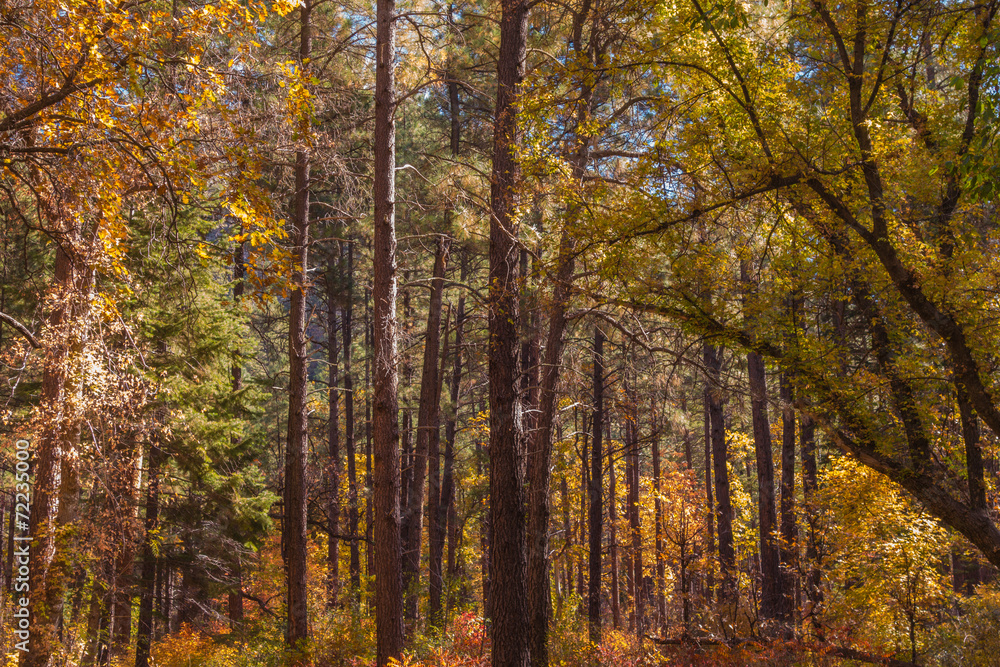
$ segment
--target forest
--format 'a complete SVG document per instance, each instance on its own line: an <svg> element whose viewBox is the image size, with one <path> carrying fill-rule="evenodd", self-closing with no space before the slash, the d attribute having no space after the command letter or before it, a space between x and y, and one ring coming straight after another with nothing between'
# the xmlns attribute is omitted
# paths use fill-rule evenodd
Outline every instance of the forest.
<svg viewBox="0 0 1000 667"><path fill-rule="evenodd" d="M9 667L396 667L1000 665L1000 0L0 0L0 429L0 659Z"/></svg>

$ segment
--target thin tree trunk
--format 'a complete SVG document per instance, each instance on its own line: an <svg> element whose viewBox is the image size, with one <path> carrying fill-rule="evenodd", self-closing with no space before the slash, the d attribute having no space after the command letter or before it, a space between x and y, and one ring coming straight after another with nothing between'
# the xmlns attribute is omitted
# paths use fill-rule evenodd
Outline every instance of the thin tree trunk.
<svg viewBox="0 0 1000 667"><path fill-rule="evenodd" d="M365 294L365 319L364 323L365 341L365 435L366 442L365 451L365 486L367 490L365 501L365 533L366 555L366 574L371 581L375 572L374 560L373 525L373 440L371 366L373 355L373 329L370 304L370 290L366 289ZM372 604L372 597L367 590L369 608Z"/></svg>
<svg viewBox="0 0 1000 667"><path fill-rule="evenodd" d="M782 572L782 597L777 617L787 623L792 620L796 606L795 602L796 576L798 568L798 550L797 546L798 530L795 508L795 488L796 420L793 405L793 391L790 379L784 373L780 380L780 387L782 403L782 431L780 521L780 557Z"/></svg>
<svg viewBox="0 0 1000 667"><path fill-rule="evenodd" d="M456 555L460 538L460 527L457 517L454 488L454 456L457 416L459 407L460 391L463 367L462 362L463 330L465 318L465 297L464 292L459 297L456 315L453 371L451 380L449 410L446 417L445 436L445 463L441 505L442 511L447 513L448 537L448 578L455 582L459 576L459 569ZM461 256L461 279L464 283L467 276L467 266L464 252ZM448 610L451 608L451 600L449 596Z"/></svg>
<svg viewBox="0 0 1000 667"><path fill-rule="evenodd" d="M405 593L404 617L406 621L416 624L420 563L422 547L425 485L429 460L432 455L437 456L438 451L431 452L431 444L437 450L437 441L432 432L438 428L440 389L438 385L438 363L440 347L441 310L444 278L448 257L448 244L445 237L439 236L436 250L425 340L415 449L413 458L407 507L402 517L403 553L403 585ZM410 632L415 631L415 627L410 627Z"/></svg>
<svg viewBox="0 0 1000 667"><path fill-rule="evenodd" d="M811 417L804 414L800 420L800 440L802 467L803 501L809 532L805 553L808 569L806 576L806 596L810 603L808 614L817 633L818 638L822 639L818 616L818 607L822 604L823 596L820 586L821 571L819 560L819 520L816 508L816 494L818 490L818 477L816 455L815 426Z"/></svg>
<svg viewBox="0 0 1000 667"><path fill-rule="evenodd" d="M585 545L590 548L588 527L589 517L589 503L592 498L590 491L590 482L589 421L586 411L582 418L582 440L580 454L580 511L578 523L580 528L579 541L581 548ZM580 616L589 615L589 592L585 579L585 569L590 566L588 554L588 560L586 566L582 557L579 565L577 577L577 593L581 600L579 611ZM574 417L578 411L574 408Z"/></svg>
<svg viewBox="0 0 1000 667"><path fill-rule="evenodd" d="M328 310L327 334L328 370L328 404L329 408L328 435L327 488L328 499L327 506L328 533L326 607L331 608L337 607L340 587L339 559L339 542L341 509L340 496L340 445L339 368L338 364L339 350L337 339L338 319L337 315L340 287L337 272L331 265L327 270L326 278Z"/></svg>
<svg viewBox="0 0 1000 667"><path fill-rule="evenodd" d="M428 607L428 621L431 627L438 628L443 627L444 622L442 596L444 591L443 570L444 547L447 527L447 506L443 494L440 466L439 428L440 416L439 414L429 442L429 481L427 514L428 518L428 564L429 584ZM449 303L444 319L442 347L440 357L440 370L437 382L437 390L439 395L443 387L449 348L449 331L451 308ZM440 394L437 400L440 405Z"/></svg>
<svg viewBox="0 0 1000 667"><path fill-rule="evenodd" d="M617 482L615 466L614 453L610 436L610 422L607 427L608 453L607 459L608 465L608 504L609 557L611 592L611 605L613 628L617 631L621 625L619 565L619 559L617 537Z"/></svg>
<svg viewBox="0 0 1000 667"><path fill-rule="evenodd" d="M153 633L153 613L157 560L155 554L154 543L159 523L159 496L160 468L163 462L164 454L154 442L150 446L145 519L145 538L143 544L139 614L138 622L135 667L150 667L150 650Z"/></svg>
<svg viewBox="0 0 1000 667"><path fill-rule="evenodd" d="M665 580L665 570L663 536L663 519L661 495L662 491L661 465L660 456L659 433L654 418L652 437L652 460L654 484L655 555L656 561L657 596L656 603L660 634L664 635L666 631Z"/></svg>
<svg viewBox="0 0 1000 667"><path fill-rule="evenodd" d="M721 579L721 583L718 593L719 604L724 606L733 605L737 602L735 598L735 547L732 527L733 515L727 466L728 452L724 429L723 411L720 380L722 357L721 350L707 343L704 346L704 361L708 375L709 386L707 387L708 411L710 421L713 477L714 481L715 509L717 521L718 549Z"/></svg>
<svg viewBox="0 0 1000 667"><path fill-rule="evenodd" d="M352 343L352 335L354 288L354 275L353 266L354 244L350 242L341 243L341 255L346 251L346 274L343 278L345 295L342 313L342 332L344 363L344 372L343 376L345 408L345 447L347 459L348 483L348 532L350 539L350 554L349 569L352 597L356 606L360 601L360 559L358 489L355 439L354 392L352 365L353 350Z"/></svg>
<svg viewBox="0 0 1000 667"><path fill-rule="evenodd" d="M398 402L396 293L396 244L394 211L395 193L395 137L394 114L396 108L394 75L395 63L395 0L377 0L375 123L374 152L374 242L373 254L374 274L373 289L374 311L374 402L372 419L373 437L374 530L376 597L376 667L386 667L390 659L401 660L404 634L403 618L402 549L400 530L400 472Z"/></svg>
<svg viewBox="0 0 1000 667"><path fill-rule="evenodd" d="M638 420L638 408L633 376L633 384L626 388L628 407L628 414L626 426L629 454L631 462L628 483L629 520L631 536L631 558L634 630L641 639L645 631L645 604L643 582L642 538L640 516L640 486Z"/></svg>
<svg viewBox="0 0 1000 667"><path fill-rule="evenodd" d="M231 589L228 595L228 608L230 628L235 630L242 625L244 617L242 587L242 572L241 555L238 548L234 555ZM246 275L245 256L245 249L246 241L237 244L235 248L233 274L234 279L233 292L234 303L240 303L245 292L245 279ZM243 371L238 352L231 368L231 385L234 396L243 390ZM239 445L238 439L234 434L230 439L233 445ZM161 343L161 353L166 351L165 343ZM165 412L160 419L165 418Z"/></svg>
<svg viewBox="0 0 1000 667"><path fill-rule="evenodd" d="M598 327L595 332L594 345L593 378L593 415L592 422L593 434L591 446L591 468L588 488L590 501L589 514L589 595L588 600L589 638L592 643L600 643L602 638L601 625L602 540L603 518L603 431L604 409L603 404L604 382L604 333Z"/></svg>
<svg viewBox="0 0 1000 667"><path fill-rule="evenodd" d="M768 417L764 359L758 354L751 351L747 356L756 459L758 490L759 534L762 592L760 612L764 623L777 619L782 597L781 576L777 534L777 516L775 496L772 442Z"/></svg>

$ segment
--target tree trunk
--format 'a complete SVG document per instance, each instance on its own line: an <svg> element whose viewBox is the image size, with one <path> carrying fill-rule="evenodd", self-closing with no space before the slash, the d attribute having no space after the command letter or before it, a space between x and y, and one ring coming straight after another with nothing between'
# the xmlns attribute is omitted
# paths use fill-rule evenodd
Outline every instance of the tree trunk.
<svg viewBox="0 0 1000 667"><path fill-rule="evenodd" d="M375 123L374 152L374 238L373 259L374 395L373 415L374 559L376 587L376 662L378 667L386 667L390 659L401 660L404 634L401 566L402 562L400 527L400 470L398 404L396 293L396 244L394 210L395 194L395 138L394 115L396 105L394 79L395 57L395 0L377 0Z"/></svg>
<svg viewBox="0 0 1000 667"><path fill-rule="evenodd" d="M333 266L328 266L326 279L328 311L327 333L328 371L328 404L329 408L328 435L327 490L328 497L327 506L328 533L326 607L331 608L337 607L340 585L339 562L339 541L341 508L340 497L340 434L339 379L337 331L338 327L337 304L340 294L339 277Z"/></svg>
<svg viewBox="0 0 1000 667"><path fill-rule="evenodd" d="M437 454L437 441L432 432L438 429L440 393L438 382L438 365L440 346L441 310L444 278L448 257L448 244L445 237L439 236L436 250L425 340L416 438L407 508L402 517L403 553L403 585L405 593L404 618L414 625L416 620L423 531L424 490L429 459ZM432 440L435 451L431 452Z"/></svg>
<svg viewBox="0 0 1000 667"><path fill-rule="evenodd" d="M806 576L806 596L810 603L807 615L811 620L815 629L819 629L818 616L818 606L823 602L823 595L820 586L821 573L819 559L819 519L815 502L818 489L818 479L816 455L815 426L811 417L803 415L800 421L800 441L802 468L803 502L809 533L805 553L808 569ZM820 639L823 633L818 633Z"/></svg>
<svg viewBox="0 0 1000 667"><path fill-rule="evenodd" d="M163 452L154 442L150 446L145 519L145 539L143 543L139 613L137 635L135 667L150 667L150 649L153 632L153 609L157 561L154 547L159 521L159 496L160 468L163 462Z"/></svg>
<svg viewBox="0 0 1000 667"><path fill-rule="evenodd" d="M589 589L588 604L589 636L591 643L600 643L602 638L601 625L602 540L603 518L603 429L604 411L603 403L604 383L604 333L599 328L595 330L594 347L593 376L593 415L592 422L593 434L591 446L591 468L588 488L590 501L589 516Z"/></svg>
<svg viewBox="0 0 1000 667"><path fill-rule="evenodd" d="M652 436L652 460L654 484L655 551L657 596L656 601L660 635L666 635L665 577L665 570L663 536L663 520L661 494L662 488L659 436L657 426L654 420Z"/></svg>
<svg viewBox="0 0 1000 667"><path fill-rule="evenodd" d="M608 443L608 504L609 554L611 593L611 606L613 627L616 631L621 625L619 566L617 535L617 481L615 467L614 452L610 435L610 424L607 425L606 432Z"/></svg>
<svg viewBox="0 0 1000 667"><path fill-rule="evenodd" d="M430 627L437 628L443 627L444 621L442 602L443 588L443 569L444 547L447 524L447 506L443 497L440 467L439 426L440 416L437 417L435 430L431 434L429 445L429 485L427 514L429 523L428 532L428 572L429 576L428 619ZM440 370L437 382L438 395L442 390L449 350L449 329L451 312L450 303L444 316L442 348L440 356ZM441 404L439 394L437 405Z"/></svg>
<svg viewBox="0 0 1000 667"><path fill-rule="evenodd" d="M307 363L306 322L308 278L310 158L308 151L301 147L296 153L293 223L294 227L294 287L291 294L289 325L289 404L285 465L284 534L288 616L285 642L292 653L291 663L296 665L307 664L309 660L305 645L309 636L307 609L307 508L306 463L308 450ZM311 22L312 0L305 0L300 10L301 21L299 59L300 67L305 67L311 54Z"/></svg>
<svg viewBox="0 0 1000 667"><path fill-rule="evenodd" d="M138 495L141 478L142 456L136 441L137 434L133 431L128 431L116 473L117 478L112 489L112 498L117 507L114 533L118 533L115 542L116 553L114 565L113 596L113 630L111 638L112 655L119 658L128 651L131 635L133 574L135 555L135 533L138 510Z"/></svg>
<svg viewBox="0 0 1000 667"><path fill-rule="evenodd" d="M782 595L777 617L787 623L793 619L796 603L796 575L798 568L798 550L797 546L798 530L795 509L795 488L796 420L793 405L793 392L790 379L783 373L780 382L783 427L782 433L780 519L780 555L782 579Z"/></svg>
<svg viewBox="0 0 1000 667"><path fill-rule="evenodd" d="M352 368L352 334L354 287L354 276L353 265L354 243L346 242L341 244L341 255L346 251L346 276L342 276L345 294L342 315L342 332L344 364L345 435L344 439L347 459L348 479L348 534L350 538L350 553L349 570L352 598L356 606L360 601L360 575L359 518L356 449L355 443L354 390Z"/></svg>
<svg viewBox="0 0 1000 667"><path fill-rule="evenodd" d="M77 500L79 493L78 449L82 416L78 413L84 390L73 369L85 346L92 273L72 256L74 242L78 242L78 234L71 231L64 243L57 244L54 277L55 307L49 315L47 325L54 341L48 347L42 381L41 405L47 406L46 417L35 453L34 475L28 533L33 539L29 555L31 650L20 655L21 667L49 667L59 646L59 620L62 616L66 586L74 568L72 539L68 527L77 520Z"/></svg>
<svg viewBox="0 0 1000 667"><path fill-rule="evenodd" d="M241 555L237 547L234 556L231 589L228 595L228 607L230 627L235 631L243 622L244 616L242 586L242 568L240 560ZM234 303L240 303L244 295L246 271L245 260L245 249L246 241L236 244L234 256L234 276L233 295ZM238 353L231 368L231 385L234 396L240 393L243 387L242 377L243 372ZM240 443L235 435L231 437L231 442L234 446ZM161 352L166 352L165 343L161 343ZM160 419L165 418L165 412Z"/></svg>
<svg viewBox="0 0 1000 667"><path fill-rule="evenodd" d="M718 593L718 600L721 605L735 604L735 550L732 526L733 515L727 466L728 451L725 437L721 388L721 371L722 357L721 350L706 342L703 352L704 361L708 376L709 385L706 390L711 433L712 471L714 480L715 510L717 521L718 551L720 567L721 583Z"/></svg>
<svg viewBox="0 0 1000 667"><path fill-rule="evenodd" d="M638 419L638 400L636 395L633 376L633 385L626 388L628 411L626 430L630 461L630 473L628 484L629 521L631 536L633 614L634 618L633 628L639 638L644 635L646 627L645 620L645 606L643 576L642 540L640 517L640 485Z"/></svg>
<svg viewBox="0 0 1000 667"><path fill-rule="evenodd" d="M516 247L518 232L516 192L520 174L516 153L520 137L516 106L524 73L527 31L528 0L503 0L497 68L497 96L495 110L493 162L491 180L490 258L488 303L489 307L490 471L490 572L491 664L495 667L525 667L529 660L529 636L526 576L526 514L524 480L525 441L517 392L518 366L516 342L518 334L518 274Z"/></svg>
<svg viewBox="0 0 1000 667"><path fill-rule="evenodd" d="M758 353L750 352L747 356L758 485L759 534L762 593L760 612L764 624L777 618L782 598L781 575L777 534L777 513L776 509L772 442L768 417L764 360Z"/></svg>
<svg viewBox="0 0 1000 667"><path fill-rule="evenodd" d="M447 513L448 555L447 554L449 580L457 580L460 574L456 556L460 538L460 527L457 517L454 488L454 453L457 417L459 407L460 391L463 367L462 362L463 328L465 317L465 297L464 292L459 297L456 315L453 371L451 380L449 410L446 417L445 436L445 462L442 491L441 511ZM461 279L464 283L467 276L467 266L464 252L461 256ZM449 597L448 609L452 608Z"/></svg>

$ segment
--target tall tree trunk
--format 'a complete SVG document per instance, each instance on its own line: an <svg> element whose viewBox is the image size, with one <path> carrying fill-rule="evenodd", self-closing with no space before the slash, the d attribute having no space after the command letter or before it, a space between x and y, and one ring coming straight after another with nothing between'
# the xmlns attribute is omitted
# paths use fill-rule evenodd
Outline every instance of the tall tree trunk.
<svg viewBox="0 0 1000 667"><path fill-rule="evenodd" d="M818 616L818 607L822 604L823 596L820 586L821 571L819 560L820 551L819 546L819 520L816 504L816 494L818 490L818 476L816 456L815 426L811 417L803 415L800 420L800 439L802 470L803 502L809 533L805 553L808 570L806 574L806 596L810 603L807 613L820 639L822 639Z"/></svg>
<svg viewBox="0 0 1000 667"><path fill-rule="evenodd" d="M574 267L575 249L575 237L566 230L562 234L556 274L548 314L549 321L539 394L539 416L529 452L529 477L528 576L529 607L531 614L531 659L533 667L542 667L548 664L548 627L550 612L548 583L549 579L548 540L550 509L549 491L551 474L552 433L556 410L556 389L562 363L563 337L567 322L566 315Z"/></svg>
<svg viewBox="0 0 1000 667"><path fill-rule="evenodd" d="M617 480L615 466L615 455L610 434L610 422L605 429L608 442L608 454L607 458L608 468L608 504L609 559L610 571L612 622L615 630L619 629L621 625L619 566L619 559L617 537Z"/></svg>
<svg viewBox="0 0 1000 667"><path fill-rule="evenodd" d="M450 406L445 425L445 465L442 490L441 511L446 518L448 546L447 558L449 579L456 580L459 574L456 556L460 534L455 504L454 483L454 450L460 385L462 373L462 361L463 327L465 316L465 296L463 291L459 298L456 314L455 329L455 347L452 378L450 386ZM446 74L449 104L450 136L450 153L453 160L459 156L461 133L459 83L453 70L450 66ZM467 277L466 254L460 253L460 278L463 283ZM450 207L445 215L446 225L451 228L453 213ZM449 19L453 16L453 7L449 3ZM450 611L451 605L450 595L446 606Z"/></svg>
<svg viewBox="0 0 1000 667"><path fill-rule="evenodd" d="M74 230L68 230L66 237L56 248L53 303L59 304L49 313L47 327L52 333L43 371L40 405L46 406L45 420L35 453L33 493L28 534L33 537L29 557L30 585L30 651L20 654L21 667L49 667L59 646L59 620L62 616L66 586L74 568L72 524L77 521L79 486L78 450L82 419L78 406L82 404L83 386L75 367L86 343L91 273L75 255L79 234Z"/></svg>
<svg viewBox="0 0 1000 667"><path fill-rule="evenodd" d="M722 355L721 350L710 344L705 343L703 352L704 362L708 375L708 386L706 392L711 433L712 469L714 484L715 509L721 582L718 594L719 604L723 606L735 605L735 547L732 527L733 515L727 466L728 452L724 429L723 408L721 392L721 376Z"/></svg>
<svg viewBox="0 0 1000 667"><path fill-rule="evenodd" d="M655 410L650 410L654 414L652 429L652 458L654 489L655 552L656 566L656 586L657 592L656 603L660 635L666 634L665 570L663 536L663 519L661 495L662 487L659 434L655 418Z"/></svg>
<svg viewBox="0 0 1000 667"><path fill-rule="evenodd" d="M447 506L443 497L440 467L439 427L431 433L429 444L429 480L427 513L428 517L428 571L429 577L428 612L428 621L431 627L438 628L443 627L444 621L442 599L444 589L443 570L444 547L447 524ZM444 317L442 347L440 357L440 370L437 382L438 394L442 391L449 351L449 331L451 308L449 304ZM435 422L441 421L439 417Z"/></svg>
<svg viewBox="0 0 1000 667"><path fill-rule="evenodd" d="M138 508L138 496L141 479L142 455L136 439L137 433L129 429L117 472L119 478L113 488L113 497L117 507L116 533L118 538L115 545L117 551L114 564L113 631L111 639L112 654L118 658L127 652L131 636L133 574L135 555L135 536Z"/></svg>
<svg viewBox="0 0 1000 667"><path fill-rule="evenodd" d="M582 440L580 454L580 509L578 524L580 528L579 541L582 550L584 545L590 547L588 527L589 519L589 503L593 496L590 493L590 482L589 467L591 463L589 449L589 421L586 411L582 418L582 427L578 432L582 432ZM590 566L589 559L586 564L581 556L577 576L577 593L581 600L579 610L579 616L589 615L589 589L585 581L585 569ZM574 407L574 422L577 411Z"/></svg>
<svg viewBox="0 0 1000 667"><path fill-rule="evenodd" d="M241 554L237 548L234 555L234 561L231 574L232 578L231 589L228 595L228 606L229 620L231 629L236 630L242 625L244 616ZM245 249L246 241L238 243L235 247L233 273L234 282L233 289L233 297L234 303L239 304L245 293L246 268L245 263ZM238 352L231 368L231 385L234 396L243 390L243 370ZM232 435L231 442L234 446L239 444L238 436ZM165 344L160 347L165 352ZM165 418L165 412L160 419Z"/></svg>
<svg viewBox="0 0 1000 667"><path fill-rule="evenodd" d="M588 604L589 636L591 643L600 643L602 638L601 627L602 538L603 526L603 432L604 408L603 404L604 382L604 333L598 327L595 332L594 345L593 378L593 415L592 422L593 434L591 446L591 467L588 487L590 500L589 515L589 587Z"/></svg>
<svg viewBox="0 0 1000 667"><path fill-rule="evenodd" d="M457 418L460 396L460 391L463 368L462 362L463 330L465 318L465 297L464 292L459 297L456 315L453 370L451 379L449 409L446 416L445 437L445 463L442 490L441 511L447 513L448 554L447 556L449 580L456 581L460 573L456 556L460 539L460 527L457 516L454 489L454 455ZM460 274L463 283L467 276L466 254L462 253ZM450 599L447 608L452 608Z"/></svg>
<svg viewBox="0 0 1000 667"><path fill-rule="evenodd" d="M777 619L782 597L781 575L777 535L777 513L776 509L772 442L768 417L764 359L758 354L752 351L747 356L758 485L759 534L762 592L760 614L765 623Z"/></svg>
<svg viewBox="0 0 1000 667"><path fill-rule="evenodd" d="M628 485L629 522L631 537L631 559L634 630L641 639L645 631L645 606L643 578L642 539L640 516L640 484L639 461L638 412L638 400L636 395L634 383L626 388L628 413L626 427L629 455L631 461Z"/></svg>
<svg viewBox="0 0 1000 667"><path fill-rule="evenodd" d="M376 584L376 661L378 667L386 667L390 659L401 660L404 634L403 618L402 551L400 528L400 472L398 402L396 293L396 245L394 209L395 193L395 137L394 114L396 108L394 75L395 61L395 0L377 0L375 123L374 152L374 239L373 258L374 270L373 293L374 360L373 453L375 577Z"/></svg>
<svg viewBox="0 0 1000 667"><path fill-rule="evenodd" d="M782 595L777 615L779 619L787 623L792 620L796 606L796 575L798 568L798 549L797 545L798 529L795 508L795 498L796 421L793 403L794 396L790 378L783 374L780 380L782 407L781 494L780 499L780 554L782 581Z"/></svg>
<svg viewBox="0 0 1000 667"><path fill-rule="evenodd" d="M436 457L438 440L432 433L438 429L440 395L438 365L440 345L441 312L444 278L448 256L448 243L445 237L439 236L436 250L425 340L415 449L406 510L402 517L403 553L403 584L405 593L404 618L412 624L416 621L423 530L424 494L428 463L432 455ZM435 451L431 452L432 440Z"/></svg>
<svg viewBox="0 0 1000 667"><path fill-rule="evenodd" d="M344 301L342 315L342 333L344 361L344 371L343 375L345 406L345 447L347 459L348 483L348 534L350 538L350 552L349 569L352 597L356 606L360 601L360 565L358 488L355 439L354 392L352 365L353 350L352 343L352 334L354 287L354 275L353 264L354 242L345 242L341 244L342 258L346 250L346 276L342 276L344 288Z"/></svg>
<svg viewBox="0 0 1000 667"><path fill-rule="evenodd" d="M523 78L526 49L528 0L503 0L497 68L497 96L495 110L493 161L491 179L490 258L488 303L489 307L490 471L490 572L491 664L495 667L525 667L529 661L528 611L526 577L526 514L524 480L525 441L517 392L518 366L516 342L518 334L518 273L516 247L518 231L516 192L520 175L516 154L520 136L516 106Z"/></svg>
<svg viewBox="0 0 1000 667"><path fill-rule="evenodd" d="M365 486L367 490L365 502L365 533L366 555L366 573L370 581L374 576L375 571L373 534L374 528L373 513L374 509L373 484L373 439L371 365L373 357L373 343L374 335L370 302L371 290L365 289L365 319L364 323L365 339L365 447ZM370 590L366 592L369 608L373 603L373 597Z"/></svg>
<svg viewBox="0 0 1000 667"><path fill-rule="evenodd" d="M294 229L294 287L291 294L289 325L289 407L285 464L284 520L284 534L288 616L285 642L293 654L292 664L301 665L310 662L305 644L309 637L307 606L307 507L306 464L308 449L307 366L306 320L308 279L310 155L304 147L296 151L293 223ZM311 54L311 22L312 0L304 0L300 13L299 67L306 67ZM308 135L308 118L299 121L303 134Z"/></svg>
<svg viewBox="0 0 1000 667"><path fill-rule="evenodd" d="M139 614L138 622L135 667L150 667L150 650L153 632L153 609L157 561L154 546L159 523L159 494L160 470L164 457L162 450L153 441L149 448L149 459L148 477L145 508L145 538L143 542Z"/></svg>
<svg viewBox="0 0 1000 667"><path fill-rule="evenodd" d="M704 455L705 487L706 494L707 558L705 581L705 599L710 602L714 600L715 593L716 535L715 524L716 514L714 502L712 464L712 444L711 408L712 399L710 383L706 382L703 393Z"/></svg>
<svg viewBox="0 0 1000 667"><path fill-rule="evenodd" d="M328 458L326 474L328 500L327 504L328 536L326 596L326 604L329 609L337 606L340 586L339 559L339 542L341 509L340 496L340 445L339 368L338 364L339 350L337 339L338 319L337 314L340 289L338 271L332 266L328 266L326 279L328 310L327 332L328 372L328 404L329 408L328 435Z"/></svg>

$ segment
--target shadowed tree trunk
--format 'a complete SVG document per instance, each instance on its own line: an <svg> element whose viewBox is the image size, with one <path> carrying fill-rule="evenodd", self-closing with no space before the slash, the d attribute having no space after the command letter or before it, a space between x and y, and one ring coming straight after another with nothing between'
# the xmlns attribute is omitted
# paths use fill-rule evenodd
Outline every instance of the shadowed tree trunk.
<svg viewBox="0 0 1000 667"><path fill-rule="evenodd" d="M153 633L153 613L157 560L155 555L154 542L159 520L159 493L160 471L164 456L154 441L150 446L145 521L145 536L142 553L142 566L140 578L140 602L137 635L135 667L149 667L151 642Z"/></svg>
<svg viewBox="0 0 1000 667"><path fill-rule="evenodd" d="M53 303L59 304L48 315L47 328L51 334L43 372L40 404L46 406L46 420L36 447L28 534L33 538L29 555L31 651L19 654L21 667L49 667L59 644L59 620L62 616L66 586L75 566L73 555L73 526L78 516L79 476L78 451L82 419L78 407L83 397L83 388L74 371L74 367L85 346L90 292L92 288L92 273L75 255L75 246L80 243L78 230L64 228L64 233L56 247Z"/></svg>
<svg viewBox="0 0 1000 667"><path fill-rule="evenodd" d="M438 427L432 434L429 443L429 478L427 515L428 519L428 575L429 583L428 606L428 620L430 627L437 628L443 627L444 622L442 600L444 585L443 572L444 547L447 525L447 514L441 479L439 414L435 422ZM442 347L440 357L440 369L437 382L438 404L440 404L440 393L443 387L449 350L449 329L451 314L450 303L444 315Z"/></svg>
<svg viewBox="0 0 1000 667"><path fill-rule="evenodd" d="M327 326L328 378L328 399L329 411L328 436L327 491L328 496L327 511L328 526L327 577L327 594L326 604L329 609L337 606L340 586L339 559L339 542L341 509L340 496L340 445L339 368L338 364L339 350L337 339L338 319L337 315L340 286L336 269L332 265L328 267L326 280L327 286L328 320Z"/></svg>
<svg viewBox="0 0 1000 667"><path fill-rule="evenodd" d="M345 448L347 460L348 484L348 534L350 538L350 551L349 570L352 599L356 606L360 601L360 573L359 518L357 472L355 439L356 441L354 390L352 366L353 349L352 340L354 285L354 273L353 266L354 242L343 242L341 246L342 268L344 268L343 258L346 254L346 276L342 275L344 290L344 301L342 313L342 332L344 363L343 379L345 408Z"/></svg>
<svg viewBox="0 0 1000 667"><path fill-rule="evenodd" d="M438 456L439 411L440 393L438 364L440 348L441 311L445 271L447 267L449 244L445 236L439 236L436 250L425 340L415 449L413 459L407 508L402 517L403 553L403 583L405 594L404 618L414 624L416 619L419 585L420 560L422 548L424 505L424 491L429 460ZM436 500L429 499L429 505L436 511ZM430 494L439 493L439 488L433 488ZM411 626L410 633L416 629Z"/></svg>
<svg viewBox="0 0 1000 667"><path fill-rule="evenodd" d="M714 481L715 513L717 521L718 551L721 579L721 584L718 593L718 601L720 605L729 605L735 603L735 549L732 527L733 517L727 463L728 452L724 429L723 409L721 391L721 373L722 357L721 350L706 342L703 352L704 363L708 374L708 386L706 390L710 428L712 457L712 477Z"/></svg>
<svg viewBox="0 0 1000 667"><path fill-rule="evenodd" d="M465 319L465 296L463 292L459 297L456 315L453 370L450 387L449 408L446 418L445 435L445 461L440 512L446 513L448 546L447 558L449 579L456 582L460 575L458 561L456 557L460 539L460 526L457 515L454 488L454 456L457 416L459 407L460 391L463 367L462 362L463 330ZM465 254L461 253L461 269L460 274L463 283L467 277L467 267ZM449 595L447 609L452 609L452 599Z"/></svg>
<svg viewBox="0 0 1000 667"><path fill-rule="evenodd" d="M655 404L651 407L652 433L652 458L654 489L655 552L657 597L656 604L659 623L659 632L665 635L666 627L665 564L664 559L662 503L661 499L662 487L660 452L658 427L655 416Z"/></svg>
<svg viewBox="0 0 1000 667"><path fill-rule="evenodd" d="M593 434L591 446L591 467L588 486L590 502L589 511L589 585L588 604L589 638L592 643L600 643L602 638L601 625L601 607L603 508L603 430L604 410L603 403L604 381L604 334L598 327L595 331L593 370L593 415L592 422Z"/></svg>
<svg viewBox="0 0 1000 667"><path fill-rule="evenodd" d="M228 609L230 628L235 631L244 621L242 573L241 555L238 549L234 555L231 589L228 595ZM239 304L245 292L246 267L245 262L245 249L246 241L236 244L234 256L233 276L234 280L233 291L233 299L235 304ZM237 352L231 370L231 385L233 394L237 395L243 388L243 371L239 352ZM232 435L231 440L232 445L237 445L239 441L237 435Z"/></svg>
<svg viewBox="0 0 1000 667"><path fill-rule="evenodd" d="M488 372L490 413L490 497L489 614L491 622L491 664L495 667L526 667L529 662L529 635L526 575L526 504L524 484L525 437L517 391L519 374L516 342L519 336L517 242L518 237L517 190L520 172L516 154L520 136L516 106L524 73L527 31L528 0L502 0L494 129L493 165L491 174L488 314L489 342Z"/></svg>
<svg viewBox="0 0 1000 667"><path fill-rule="evenodd" d="M795 485L796 423L793 401L794 397L790 379L783 374L780 381L782 409L781 495L780 500L780 554L782 581L782 595L777 617L786 623L792 620L796 606L796 575L798 568L798 552L797 543L798 529L795 508Z"/></svg>
<svg viewBox="0 0 1000 667"><path fill-rule="evenodd" d="M608 443L607 447L608 481L608 500L607 505L609 541L609 554L611 597L611 607L613 628L617 630L621 625L620 596L619 565L617 535L617 481L615 467L615 454L610 436L610 420L608 420L605 433Z"/></svg>
<svg viewBox="0 0 1000 667"><path fill-rule="evenodd" d="M372 420L373 440L374 529L373 533L376 598L376 665L386 667L390 659L401 660L404 631L403 618L402 557L400 527L400 470L398 404L396 293L396 243L394 215L395 189L395 137L394 112L396 107L394 78L395 58L395 0L377 0L375 122L374 153L374 229L373 252L374 276L373 284L374 400Z"/></svg>
<svg viewBox="0 0 1000 667"><path fill-rule="evenodd" d="M633 603L632 616L632 628L640 638L645 633L645 605L643 579L642 539L640 517L640 492L638 418L638 400L636 395L633 376L631 385L626 387L627 412L626 435L628 454L630 460L627 492L628 504L628 513L631 541L631 550L630 569L632 573L631 583Z"/></svg>
<svg viewBox="0 0 1000 667"><path fill-rule="evenodd" d="M758 491L759 534L762 593L760 611L762 620L769 621L777 618L782 596L780 566L777 539L777 517L775 497L772 443L767 412L766 397L765 370L763 358L759 354L751 352L747 356L757 473Z"/></svg>
<svg viewBox="0 0 1000 667"><path fill-rule="evenodd" d="M304 646L309 636L307 602L307 512L306 463L308 448L307 371L308 352L306 341L306 297L308 278L310 158L307 150L300 148L296 153L293 223L294 227L294 288L291 294L289 323L289 409L285 472L284 510L284 535L288 617L286 633L286 644L292 652L292 665L308 664ZM301 18L299 58L301 67L311 55L311 0L306 0L300 10Z"/></svg>

